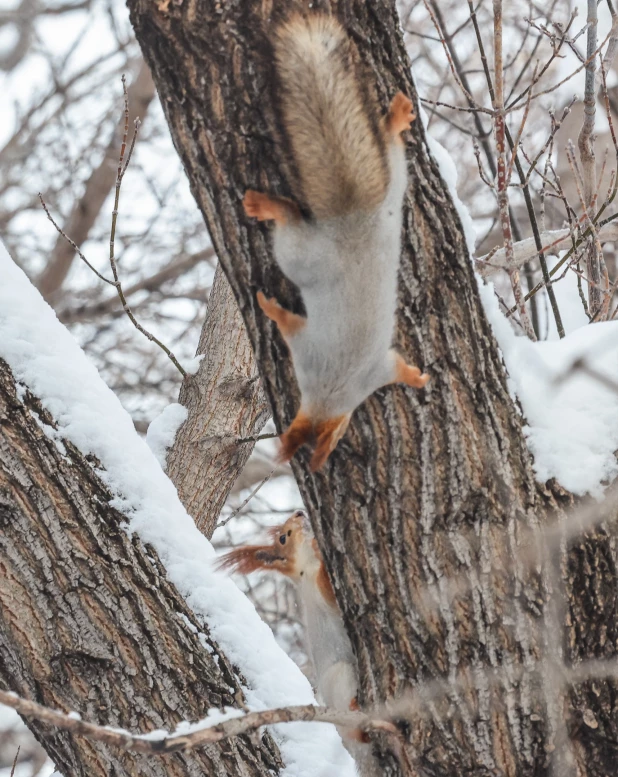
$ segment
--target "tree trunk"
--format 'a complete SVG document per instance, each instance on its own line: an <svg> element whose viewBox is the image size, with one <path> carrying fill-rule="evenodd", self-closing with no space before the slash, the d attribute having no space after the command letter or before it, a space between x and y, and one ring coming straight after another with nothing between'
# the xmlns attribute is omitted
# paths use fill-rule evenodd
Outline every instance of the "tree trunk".
<svg viewBox="0 0 618 777"><path fill-rule="evenodd" d="M254 447L254 442L239 443L238 439L257 435L270 415L242 318L228 282L219 264L209 298L207 314L196 353L204 355L196 376L185 376L178 401L189 410L187 420L178 431L174 443L167 456L167 473L177 488L181 501L200 529L207 537L211 537L223 506L235 481L244 467Z"/></svg>
<svg viewBox="0 0 618 777"><path fill-rule="evenodd" d="M397 385L379 391L356 411L350 428L322 473L309 474L307 452L296 457L294 470L326 560L358 660L363 704L371 706L425 680L449 681L449 690L415 716L399 758L382 753L383 774L496 775L571 774L571 751L581 775L607 775L615 768L618 719L616 687L602 680L580 685L563 702L558 689L548 689L540 662L554 657L569 666L585 658L614 656L618 643L616 551L607 525L567 552L562 545L554 555L566 599L550 598L553 566L543 565L536 530L551 516L561 519L574 501L555 484L537 485L522 430L523 420L508 393L504 366L481 304L459 218L426 144L421 121L414 122L408 147L410 182L405 228L396 343L405 356L432 375L426 391L418 392ZM132 23L154 77L176 146L245 321L277 427L282 430L295 414L299 398L285 344L255 304L256 289L274 295L286 306L297 310L298 294L272 261L268 229L245 218L240 201L247 187L294 195L282 173L286 164L273 140L272 104L262 41L273 12L273 3L157 3L129 0ZM328 4L347 27L371 73L384 109L397 88L416 96L392 0L343 0ZM522 545L540 553L530 564L521 555ZM565 730L574 741L572 750L565 742ZM277 2L275 11L294 3Z"/></svg>
<svg viewBox="0 0 618 777"><path fill-rule="evenodd" d="M243 694L233 668L167 579L154 550L126 532L126 519L109 505L112 496L94 472L99 463L86 459L66 441L64 455L42 429L40 424L54 425L53 419L29 393L20 401L8 366L0 359L0 684L9 690L53 708L79 711L86 720L121 727L139 733L159 728L173 729L179 721L202 719L209 708L239 704ZM45 728L35 721L27 722L65 777L220 775L270 775L279 765L279 755L270 737L254 738L241 737L221 746L207 746L195 752L159 757L120 753L99 743Z"/></svg>

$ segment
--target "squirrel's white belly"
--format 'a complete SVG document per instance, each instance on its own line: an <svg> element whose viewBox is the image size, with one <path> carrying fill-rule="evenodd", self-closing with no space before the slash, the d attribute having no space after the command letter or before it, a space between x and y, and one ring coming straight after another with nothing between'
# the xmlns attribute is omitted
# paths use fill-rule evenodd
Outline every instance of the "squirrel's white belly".
<svg viewBox="0 0 618 777"><path fill-rule="evenodd" d="M389 353L393 335L397 296L397 273L398 257L382 257L379 265L368 268L358 264L335 282L303 289L303 297L307 313L307 325L289 341L304 408L313 416L333 417L350 412L368 396L392 378L392 358ZM366 283L369 272L376 279L370 284Z"/></svg>
<svg viewBox="0 0 618 777"><path fill-rule="evenodd" d="M340 219L320 222L320 229L308 222L285 226L275 231L275 252L281 268L300 289L307 315L307 325L288 340L303 401L303 410L315 419L335 417L351 412L373 392L393 378L393 357L389 351L392 341L397 300L397 277L400 259L401 209L405 179L405 164L402 171L393 177L387 197L378 210L370 214L355 213Z"/></svg>

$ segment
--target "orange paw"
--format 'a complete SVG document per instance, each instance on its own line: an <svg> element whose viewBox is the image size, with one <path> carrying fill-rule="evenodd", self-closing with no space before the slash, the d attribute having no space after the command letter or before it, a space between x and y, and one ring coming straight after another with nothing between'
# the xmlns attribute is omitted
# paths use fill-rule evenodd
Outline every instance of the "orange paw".
<svg viewBox="0 0 618 777"><path fill-rule="evenodd" d="M423 388L428 382L430 378L429 374L421 373L419 368L415 366L405 365L405 367L398 376L398 381L415 388Z"/></svg>
<svg viewBox="0 0 618 777"><path fill-rule="evenodd" d="M370 741L369 735L359 729L355 729L349 732L348 738L360 742L365 743L369 743ZM360 707L356 696L350 701L349 708L352 711L360 711Z"/></svg>
<svg viewBox="0 0 618 777"><path fill-rule="evenodd" d="M258 304L267 317L272 320L276 320L276 312L283 310L275 298L267 298L262 291L257 291L256 297Z"/></svg>
<svg viewBox="0 0 618 777"><path fill-rule="evenodd" d="M318 471L325 463L328 458L347 429L350 420L351 414L347 414L333 418L327 419L321 422L316 425L316 433L317 441L315 450L310 463L310 468L312 472Z"/></svg>
<svg viewBox="0 0 618 777"><path fill-rule="evenodd" d="M307 321L304 317L287 310L282 307L275 298L268 298L259 290L256 295L258 304L267 317L276 323L282 335L286 339L292 337L305 327Z"/></svg>
<svg viewBox="0 0 618 777"><path fill-rule="evenodd" d="M396 359L394 383L403 383L409 386L419 389L424 387L430 379L429 375L422 373L418 367L407 364L402 356L397 353Z"/></svg>
<svg viewBox="0 0 618 777"><path fill-rule="evenodd" d="M247 190L243 199L243 205L246 213L249 217L258 219L260 221L274 220L277 224L283 224L300 219L300 212L297 205L293 201L283 198L271 197L266 194L252 190Z"/></svg>
<svg viewBox="0 0 618 777"><path fill-rule="evenodd" d="M388 119L388 127L390 132L395 136L410 128L412 122L416 117L412 107L412 101L402 92L398 92L391 102Z"/></svg>
<svg viewBox="0 0 618 777"><path fill-rule="evenodd" d="M299 411L294 419L286 431L280 435L280 440L281 446L278 457L278 463L288 462L294 455L301 446L312 441L314 436L313 422L306 415Z"/></svg>
<svg viewBox="0 0 618 777"><path fill-rule="evenodd" d="M243 204L245 212L249 217L257 219L261 221L266 220L275 220L275 216L274 201L268 195L252 190L248 190L243 199Z"/></svg>

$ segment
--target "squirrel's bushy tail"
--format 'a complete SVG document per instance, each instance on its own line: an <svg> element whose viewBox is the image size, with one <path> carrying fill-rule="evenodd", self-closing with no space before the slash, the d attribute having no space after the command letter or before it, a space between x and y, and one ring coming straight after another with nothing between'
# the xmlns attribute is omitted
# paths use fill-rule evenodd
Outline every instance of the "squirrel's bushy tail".
<svg viewBox="0 0 618 777"><path fill-rule="evenodd" d="M280 105L282 122L297 166L305 199L316 218L329 218L360 210L370 211L379 206L385 196L389 177L385 142L375 104L363 87L365 80L358 73L358 56L347 34L335 18L322 14L303 15L297 14L277 27L273 41L279 86L277 97Z"/></svg>

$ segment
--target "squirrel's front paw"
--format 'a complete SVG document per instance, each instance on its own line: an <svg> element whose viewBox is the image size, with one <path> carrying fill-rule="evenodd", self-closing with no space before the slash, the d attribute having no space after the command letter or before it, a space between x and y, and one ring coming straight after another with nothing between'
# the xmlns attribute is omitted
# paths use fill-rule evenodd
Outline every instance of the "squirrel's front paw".
<svg viewBox="0 0 618 777"><path fill-rule="evenodd" d="M416 117L412 107L412 101L402 92L398 92L392 100L390 107L388 121L389 130L393 135L397 135L410 128L412 122Z"/></svg>

